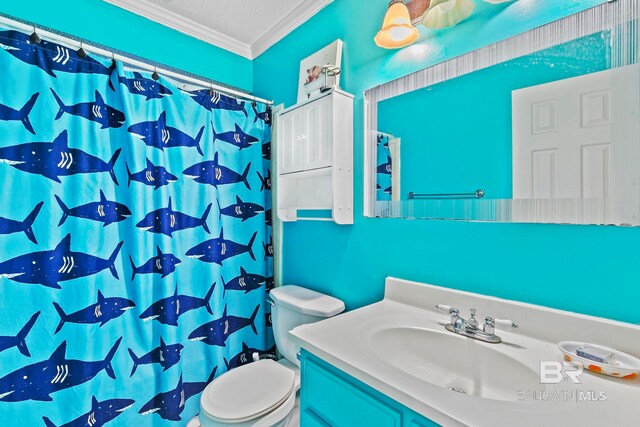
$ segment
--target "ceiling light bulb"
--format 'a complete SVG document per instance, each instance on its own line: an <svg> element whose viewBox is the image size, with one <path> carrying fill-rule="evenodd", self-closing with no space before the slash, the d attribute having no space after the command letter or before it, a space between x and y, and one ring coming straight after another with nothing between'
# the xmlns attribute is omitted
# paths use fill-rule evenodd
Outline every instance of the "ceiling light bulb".
<svg viewBox="0 0 640 427"><path fill-rule="evenodd" d="M418 30L412 25L408 9L402 0L392 0L389 5L382 27L374 39L375 43L380 47L388 49L395 49L404 47L409 45L416 41L419 35Z"/></svg>

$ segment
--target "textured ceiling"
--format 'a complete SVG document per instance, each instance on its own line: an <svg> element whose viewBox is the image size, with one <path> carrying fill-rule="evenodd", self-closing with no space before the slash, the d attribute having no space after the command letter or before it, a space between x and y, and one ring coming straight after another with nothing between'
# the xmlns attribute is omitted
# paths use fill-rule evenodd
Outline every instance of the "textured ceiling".
<svg viewBox="0 0 640 427"><path fill-rule="evenodd" d="M147 1L167 10L246 44L253 44L283 19L297 7L303 4L305 0L147 0Z"/></svg>

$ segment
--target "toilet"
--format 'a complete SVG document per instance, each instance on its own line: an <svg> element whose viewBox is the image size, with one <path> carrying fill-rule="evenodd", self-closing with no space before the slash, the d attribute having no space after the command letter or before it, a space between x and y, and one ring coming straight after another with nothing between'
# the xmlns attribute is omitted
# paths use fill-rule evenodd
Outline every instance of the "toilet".
<svg viewBox="0 0 640 427"><path fill-rule="evenodd" d="M268 359L258 360L225 373L214 380L206 387L201 396L199 416L191 420L187 427L217 427L224 426L243 427L247 426L260 427L287 426L298 397L298 391L300 387L299 362L297 356L300 348L289 338L289 331L298 326L313 323L337 315L346 309L341 300L308 289L293 285L287 285L270 290L269 301L272 305L272 318L273 330L276 346L283 358L278 361Z"/></svg>

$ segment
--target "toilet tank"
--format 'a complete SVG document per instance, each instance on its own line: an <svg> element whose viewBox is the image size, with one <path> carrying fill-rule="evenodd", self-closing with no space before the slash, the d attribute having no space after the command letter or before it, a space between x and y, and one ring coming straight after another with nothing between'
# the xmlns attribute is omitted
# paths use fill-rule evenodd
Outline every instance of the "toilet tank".
<svg viewBox="0 0 640 427"><path fill-rule="evenodd" d="M313 323L336 315L344 311L345 305L341 300L312 290L293 285L286 285L271 290L269 295L273 304L271 316L274 336L277 348L283 356L292 363L300 365L296 355L300 349L290 338L289 331L300 325Z"/></svg>

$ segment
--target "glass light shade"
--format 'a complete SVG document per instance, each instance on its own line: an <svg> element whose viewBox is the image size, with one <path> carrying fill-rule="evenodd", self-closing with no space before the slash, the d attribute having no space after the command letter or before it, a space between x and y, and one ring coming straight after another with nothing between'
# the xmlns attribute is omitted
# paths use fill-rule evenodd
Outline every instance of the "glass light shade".
<svg viewBox="0 0 640 427"><path fill-rule="evenodd" d="M374 40L376 44L380 47L388 49L395 49L404 47L409 45L416 41L419 35L418 31L411 23L409 12L403 1L399 1L390 4L381 29L376 36Z"/></svg>
<svg viewBox="0 0 640 427"><path fill-rule="evenodd" d="M433 0L428 10L424 13L422 22L425 27L432 29L441 29L455 25L469 18L475 9L475 4L473 0Z"/></svg>

